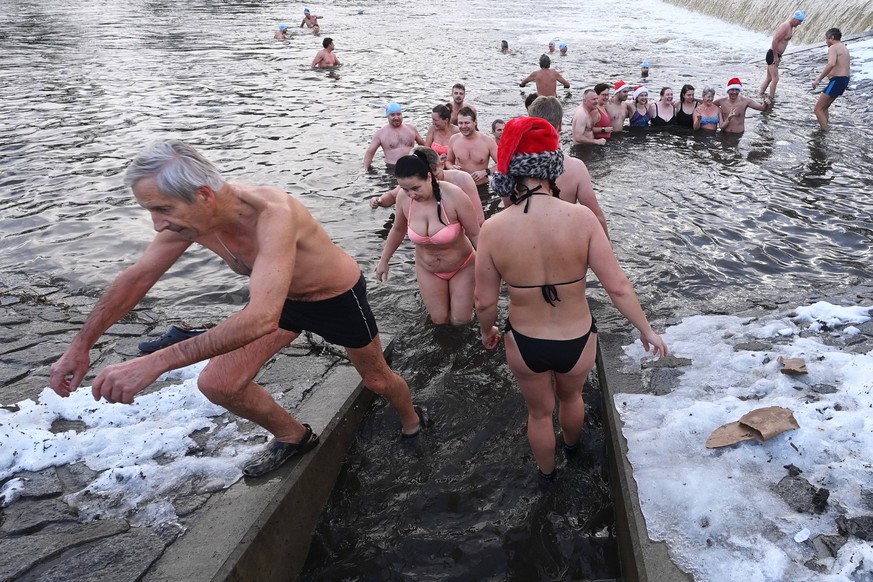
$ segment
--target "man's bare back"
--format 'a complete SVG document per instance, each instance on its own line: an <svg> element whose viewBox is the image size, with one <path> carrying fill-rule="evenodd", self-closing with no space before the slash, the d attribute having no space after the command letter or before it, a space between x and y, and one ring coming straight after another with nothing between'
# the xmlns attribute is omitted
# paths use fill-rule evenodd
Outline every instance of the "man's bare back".
<svg viewBox="0 0 873 582"><path fill-rule="evenodd" d="M557 96L556 84L561 83L566 89L571 86L562 75L556 71L549 69L541 69L534 72L521 82L520 86L524 87L530 82L535 82L536 86L536 93L540 96Z"/></svg>

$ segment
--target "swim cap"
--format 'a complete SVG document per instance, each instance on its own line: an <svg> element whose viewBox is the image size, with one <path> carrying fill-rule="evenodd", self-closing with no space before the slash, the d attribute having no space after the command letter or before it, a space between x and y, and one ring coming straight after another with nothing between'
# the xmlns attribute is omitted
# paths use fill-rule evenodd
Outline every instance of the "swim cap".
<svg viewBox="0 0 873 582"><path fill-rule="evenodd" d="M561 43L558 48L562 50L567 49L567 45L565 43Z"/></svg>
<svg viewBox="0 0 873 582"><path fill-rule="evenodd" d="M555 46L555 41L551 40L553 41L549 41L548 45L551 46Z"/></svg>
<svg viewBox="0 0 873 582"><path fill-rule="evenodd" d="M646 60L644 60L641 65L641 67L645 68L649 68L649 62Z"/></svg>
<svg viewBox="0 0 873 582"><path fill-rule="evenodd" d="M525 116L512 119L507 122L498 147L497 164L491 183L494 192L504 197L513 195L517 177L533 177L548 180L554 180L564 172L564 155L560 148L559 137L553 126L542 118Z"/></svg>
<svg viewBox="0 0 873 582"><path fill-rule="evenodd" d="M311 11L307 8L304 9L304 14L309 14L310 12Z"/></svg>
<svg viewBox="0 0 873 582"><path fill-rule="evenodd" d="M280 24L278 27L280 31L284 31L287 30L288 26L284 24Z"/></svg>
<svg viewBox="0 0 873 582"><path fill-rule="evenodd" d="M615 83L614 89L615 87L615 92L617 93L623 90L627 90L630 91L631 87L626 83L622 80L620 80Z"/></svg>
<svg viewBox="0 0 873 582"><path fill-rule="evenodd" d="M401 105L393 101L388 104L385 110L386 112L386 117L394 113L402 113Z"/></svg>
<svg viewBox="0 0 873 582"><path fill-rule="evenodd" d="M633 97L635 101L641 94L646 94L647 96L649 92L648 90L645 86L641 85L640 85L635 88L633 92Z"/></svg>
<svg viewBox="0 0 873 582"><path fill-rule="evenodd" d="M726 89L728 91L732 89L742 90L743 86L739 78L731 78L728 82Z"/></svg>
<svg viewBox="0 0 873 582"><path fill-rule="evenodd" d="M362 8L358 8L357 10L357 14L362 14L364 13L364 9Z"/></svg>
<svg viewBox="0 0 873 582"><path fill-rule="evenodd" d="M793 14L793 18L798 20L802 22L803 21L805 20L806 15L804 11L802 10L798 10Z"/></svg>

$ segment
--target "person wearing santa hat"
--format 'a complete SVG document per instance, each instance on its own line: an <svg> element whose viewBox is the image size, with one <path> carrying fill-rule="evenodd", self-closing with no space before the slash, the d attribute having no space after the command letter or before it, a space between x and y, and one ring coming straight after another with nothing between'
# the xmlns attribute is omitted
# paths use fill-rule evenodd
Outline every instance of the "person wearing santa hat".
<svg viewBox="0 0 873 582"><path fill-rule="evenodd" d="M770 49L767 51L765 59L767 66L767 70L765 78L760 87L759 92L763 96L769 87L769 94L771 99L775 97L776 87L779 80L779 74L778 70L783 54L786 49L789 42L793 35L794 29L802 23L806 17L804 10L798 10L793 13L792 17L778 26L774 33Z"/></svg>
<svg viewBox="0 0 873 582"><path fill-rule="evenodd" d="M651 118L651 114L649 110L648 99L648 90L644 85L640 85L634 88L633 95L634 104L629 122L630 127L639 128L644 128L650 125Z"/></svg>
<svg viewBox="0 0 873 582"><path fill-rule="evenodd" d="M726 88L727 96L715 100L714 104L720 108L721 116L719 127L723 132L739 134L744 132L745 113L747 108L764 111L769 107L770 103L768 96L764 96L764 103L760 103L750 98L740 95L743 86L739 78L734 77L729 80Z"/></svg>
<svg viewBox="0 0 873 582"><path fill-rule="evenodd" d="M626 119L633 114L633 106L627 102L628 95L631 93L632 87L621 79L614 84L614 93L607 102L606 109L610 116L613 129L612 134L614 135L622 131Z"/></svg>
<svg viewBox="0 0 873 582"><path fill-rule="evenodd" d="M618 263L606 234L592 211L583 205L569 204L557 197L555 181L564 171L564 157L555 128L546 120L534 117L516 117L507 123L499 146L497 169L492 178L492 188L498 195L511 198L513 205L485 221L480 232L475 271L475 302L484 347L494 349L500 340L497 321L501 280L506 282L509 292L509 314L504 331L506 357L528 407L528 437L541 479L547 482L556 480L555 435L552 418L557 398L565 455L575 455L584 422L584 404L581 397L582 388L595 362L597 330L586 297L586 278L589 265L621 313L640 331L643 347L661 357L669 352L664 340L654 332L643 311L631 284Z"/></svg>

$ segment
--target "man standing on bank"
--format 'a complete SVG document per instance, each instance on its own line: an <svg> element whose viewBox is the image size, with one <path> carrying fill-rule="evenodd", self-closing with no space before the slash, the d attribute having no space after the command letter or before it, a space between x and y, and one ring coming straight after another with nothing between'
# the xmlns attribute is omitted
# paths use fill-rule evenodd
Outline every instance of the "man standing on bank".
<svg viewBox="0 0 873 582"><path fill-rule="evenodd" d="M760 95L765 95L769 85L769 95L771 99L775 97L776 90L776 86L779 80L779 73L778 69L781 62L782 56L793 34L795 28L803 22L806 16L804 11L799 10L794 13L792 17L778 26L775 32L771 43L771 47L766 54L767 72L764 80L759 90Z"/></svg>
<svg viewBox="0 0 873 582"><path fill-rule="evenodd" d="M93 397L113 403L131 404L137 394L165 372L210 359L198 380L198 388L210 401L265 428L275 436L262 456L245 467L245 476L256 477L273 470L294 455L305 453L319 443L317 434L286 412L253 378L268 360L307 329L346 348L350 359L369 389L383 396L400 415L403 435L416 435L421 427L420 411L413 407L407 383L389 368L383 356L375 321L367 302L364 277L354 259L337 247L301 203L278 188L226 182L217 169L191 146L176 140L163 140L150 145L136 157L126 171L125 179L139 205L150 213L157 234L142 256L110 285L64 354L51 368L50 385L63 398L79 387L90 365L89 350L109 327L126 315L194 242L219 255L235 273L250 277L250 301L245 308L204 333L151 354L104 368L92 382Z"/></svg>

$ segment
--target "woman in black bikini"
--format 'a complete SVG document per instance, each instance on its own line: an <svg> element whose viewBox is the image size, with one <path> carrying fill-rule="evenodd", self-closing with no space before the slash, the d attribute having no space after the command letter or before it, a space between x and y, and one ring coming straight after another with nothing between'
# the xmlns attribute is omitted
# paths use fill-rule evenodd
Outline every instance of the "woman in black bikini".
<svg viewBox="0 0 873 582"><path fill-rule="evenodd" d="M498 150L498 165L491 184L496 194L509 198L514 204L485 221L480 233L476 269L476 309L484 345L491 350L498 344L497 307L502 279L509 287L509 317L505 327L506 356L528 407L528 437L542 480L551 481L555 479L555 435L552 420L556 395L560 403L559 417L566 454L575 452L584 422L584 404L581 397L582 388L595 360L597 331L585 295L587 273L589 264L619 310L640 330L644 347L658 355L667 355L667 346L649 325L631 285L615 259L610 243L593 212L583 205L569 204L558 198L554 180L563 172L563 158L556 131L545 119L522 117L507 122Z"/></svg>

